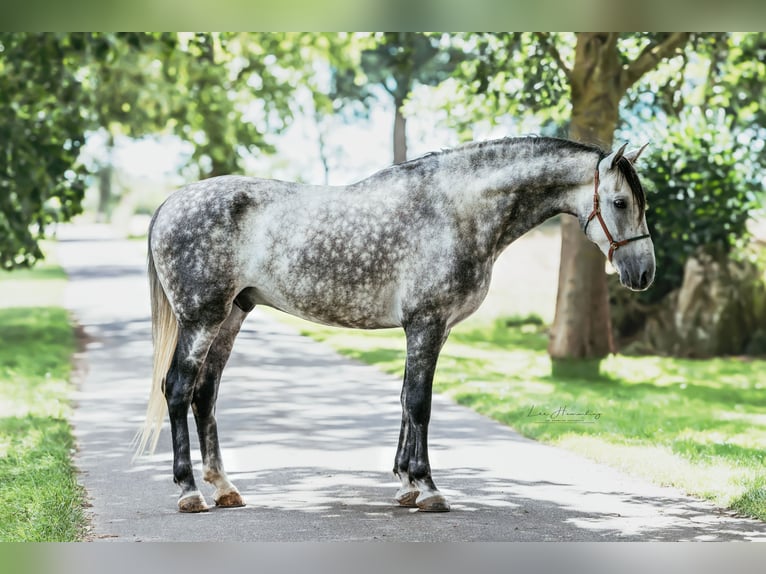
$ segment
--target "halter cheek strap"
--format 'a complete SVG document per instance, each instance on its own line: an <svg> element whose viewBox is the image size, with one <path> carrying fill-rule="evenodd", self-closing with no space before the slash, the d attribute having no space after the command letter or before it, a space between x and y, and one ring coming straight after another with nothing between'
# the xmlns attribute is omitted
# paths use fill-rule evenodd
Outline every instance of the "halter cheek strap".
<svg viewBox="0 0 766 574"><path fill-rule="evenodd" d="M611 264L614 251L627 244L639 240L649 238L649 234L640 235L619 241L614 240L601 214L599 195L599 172L597 167L595 171L594 186L593 209L588 217L583 232L587 234L587 229L590 222L595 218L598 220L609 243L610 247L608 253L608 259Z"/></svg>

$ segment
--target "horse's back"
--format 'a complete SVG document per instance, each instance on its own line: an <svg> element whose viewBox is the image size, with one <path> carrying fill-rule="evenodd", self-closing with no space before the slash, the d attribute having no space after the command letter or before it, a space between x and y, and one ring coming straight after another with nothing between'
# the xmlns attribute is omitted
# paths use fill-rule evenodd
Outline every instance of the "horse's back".
<svg viewBox="0 0 766 574"><path fill-rule="evenodd" d="M265 304L307 319L333 325L364 328L400 326L408 313L426 304L449 307L445 314L462 316L465 295L457 295L453 286L471 275L465 266L481 268L479 275L487 275L484 263L466 260L471 249L458 249L455 224L443 199L400 181L383 180L378 186L319 187L253 178L229 176L204 180L184 187L169 198L156 215L150 239L153 256L158 263L162 281L182 308L182 301L192 301L198 307L226 300L227 306L246 289L247 305ZM477 276L468 289L484 291L486 281Z"/></svg>
<svg viewBox="0 0 766 574"><path fill-rule="evenodd" d="M150 247L161 279L178 315L199 315L204 307L229 306L235 297L246 289L248 304L265 304L308 319L336 325L367 327L395 326L399 322L395 283L407 235L399 227L402 223L389 198L380 204L370 195L362 195L340 187L322 187L236 176L223 176L189 184L177 191L157 210L150 233Z"/></svg>

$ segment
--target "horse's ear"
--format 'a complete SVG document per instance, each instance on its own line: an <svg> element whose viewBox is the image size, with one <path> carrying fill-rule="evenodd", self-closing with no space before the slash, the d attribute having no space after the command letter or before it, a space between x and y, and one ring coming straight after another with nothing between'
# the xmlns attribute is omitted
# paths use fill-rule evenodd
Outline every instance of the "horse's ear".
<svg viewBox="0 0 766 574"><path fill-rule="evenodd" d="M649 141L641 147L635 150L631 150L625 153L624 157L629 160L631 164L634 164L643 151L649 144Z"/></svg>
<svg viewBox="0 0 766 574"><path fill-rule="evenodd" d="M617 150L611 154L606 158L609 162L610 169L614 169L618 162L621 157L623 157L623 154L628 144L628 141Z"/></svg>

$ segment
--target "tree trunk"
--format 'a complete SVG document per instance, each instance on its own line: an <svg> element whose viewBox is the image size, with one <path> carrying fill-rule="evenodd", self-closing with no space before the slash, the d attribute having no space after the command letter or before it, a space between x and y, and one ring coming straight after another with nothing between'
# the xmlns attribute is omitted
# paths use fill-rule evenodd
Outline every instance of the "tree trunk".
<svg viewBox="0 0 766 574"><path fill-rule="evenodd" d="M613 350L604 256L583 234L576 219L565 215L562 221L562 242L556 310L548 350L552 360L554 376L597 376L601 360ZM612 135L617 123L619 102L623 94L618 80L621 71L616 42L616 34L600 34L578 33L574 67L571 73L572 107L571 138L586 143L593 143L607 149L611 146Z"/></svg>
<svg viewBox="0 0 766 574"><path fill-rule="evenodd" d="M407 160L406 124L406 118L403 116L402 111L403 102L396 101L395 104L396 108L395 115L393 139L394 164L402 163Z"/></svg>
<svg viewBox="0 0 766 574"><path fill-rule="evenodd" d="M99 200L97 208L96 218L97 222L108 222L110 218L110 214L112 206L112 187L113 165L113 159L115 143L114 136L109 130L106 146L106 162L99 170L98 176Z"/></svg>
<svg viewBox="0 0 766 574"><path fill-rule="evenodd" d="M99 199L96 216L96 222L108 222L111 209L112 189L112 173L113 169L111 164L105 164L99 169L98 178Z"/></svg>
<svg viewBox="0 0 766 574"><path fill-rule="evenodd" d="M323 181L324 185L329 185L329 179L330 167L328 153L328 146L324 132L321 114L314 107L314 119L318 137L317 140L319 157L323 168L324 176Z"/></svg>

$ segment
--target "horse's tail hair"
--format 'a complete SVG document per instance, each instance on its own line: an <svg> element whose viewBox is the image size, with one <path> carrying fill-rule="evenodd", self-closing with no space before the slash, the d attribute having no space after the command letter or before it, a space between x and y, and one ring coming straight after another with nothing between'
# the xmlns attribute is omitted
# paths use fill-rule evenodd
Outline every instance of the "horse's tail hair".
<svg viewBox="0 0 766 574"><path fill-rule="evenodd" d="M148 258L148 271L150 291L153 350L153 370L152 385L144 423L136 436L137 448L133 459L144 453L148 449L149 455L155 451L167 410L164 392L165 379L168 372L176 349L178 337L178 323L158 276L150 248Z"/></svg>

